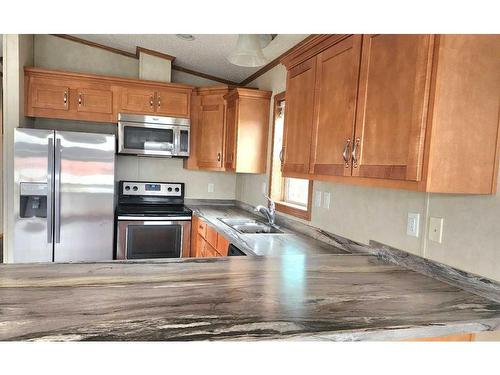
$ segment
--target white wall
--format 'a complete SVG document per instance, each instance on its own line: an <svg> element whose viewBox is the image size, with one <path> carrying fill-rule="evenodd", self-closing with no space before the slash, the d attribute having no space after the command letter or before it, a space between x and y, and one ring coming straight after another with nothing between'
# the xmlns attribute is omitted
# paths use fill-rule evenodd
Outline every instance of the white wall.
<svg viewBox="0 0 500 375"><path fill-rule="evenodd" d="M186 183L186 197L204 199L235 199L236 181L236 175L231 173L193 171L185 170L182 166L182 159L177 159L125 156L117 156L115 179L120 180L129 179L138 180L173 181ZM139 60L49 35L35 35L35 49L34 61L35 66L52 69L138 78L139 74ZM36 119L34 127L61 130L115 133L117 127L112 124L103 124L84 122L44 119ZM172 81L180 83L211 85L218 83L184 73L172 71ZM165 78L164 74L157 70L156 66L149 69L145 64L158 62L154 59L148 59L149 55L145 55L141 68L145 78L151 78L150 74L155 74L160 78ZM208 183L213 183L215 188L213 193L208 193ZM158 66L165 70L166 66Z"/></svg>
<svg viewBox="0 0 500 375"><path fill-rule="evenodd" d="M417 193L402 190L374 188L314 181L314 191L328 192L332 195L330 209L312 207L312 225L363 243L374 240L474 273L500 281L500 196L477 196ZM268 175L241 175L237 177L237 198L252 205L265 204L265 200L261 194L263 183L269 183ZM275 94L285 90L286 71L284 67L279 65L250 83L249 86L271 91ZM426 240L426 230L430 216L443 217L444 221L443 242L440 244ZM406 222L408 212L421 213L420 238L406 236ZM272 109L269 117L272 125ZM268 167L270 160L270 153L268 153Z"/></svg>
<svg viewBox="0 0 500 375"><path fill-rule="evenodd" d="M4 111L3 158L3 174L4 178L3 199L3 206L4 262L11 261L13 238L13 206L14 198L13 194L14 186L13 156L14 134L14 129L18 127L30 126L32 121L24 116L24 72L23 67L27 65L33 65L33 35L23 35L13 34L3 36L4 80L3 105Z"/></svg>

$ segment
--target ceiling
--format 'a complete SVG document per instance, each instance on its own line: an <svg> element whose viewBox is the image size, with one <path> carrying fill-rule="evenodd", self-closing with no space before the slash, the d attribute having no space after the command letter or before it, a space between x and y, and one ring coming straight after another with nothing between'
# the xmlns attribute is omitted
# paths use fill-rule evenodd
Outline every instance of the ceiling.
<svg viewBox="0 0 500 375"><path fill-rule="evenodd" d="M261 67L253 68L235 66L228 62L226 58L235 47L237 40L238 34L193 34L195 41L189 41L182 40L172 34L73 34L73 36L88 40L111 47L117 48L128 52L135 53L138 46L162 52L176 57L174 64L193 70L236 82L240 82L257 71ZM270 62L308 36L308 34L278 34L275 39L262 51Z"/></svg>

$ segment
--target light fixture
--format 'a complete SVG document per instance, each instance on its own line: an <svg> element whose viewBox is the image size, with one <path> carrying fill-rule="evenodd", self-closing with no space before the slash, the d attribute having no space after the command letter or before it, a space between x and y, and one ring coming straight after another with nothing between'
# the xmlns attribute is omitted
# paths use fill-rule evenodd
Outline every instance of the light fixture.
<svg viewBox="0 0 500 375"><path fill-rule="evenodd" d="M195 40L195 37L191 34L174 34L180 39L186 41L191 41Z"/></svg>
<svg viewBox="0 0 500 375"><path fill-rule="evenodd" d="M247 67L257 67L265 65L268 61L263 54L262 49L266 47L274 38L276 34L240 34L234 51L227 57L228 61L235 65Z"/></svg>

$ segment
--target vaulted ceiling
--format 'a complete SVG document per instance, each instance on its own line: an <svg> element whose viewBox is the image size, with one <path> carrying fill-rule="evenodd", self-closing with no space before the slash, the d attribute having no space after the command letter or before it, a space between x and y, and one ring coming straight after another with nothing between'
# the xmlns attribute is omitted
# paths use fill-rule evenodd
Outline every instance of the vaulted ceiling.
<svg viewBox="0 0 500 375"><path fill-rule="evenodd" d="M179 66L236 82L240 82L260 69L260 67L255 68L241 67L233 65L226 58L236 46L238 34L192 34L196 38L192 41L181 40L173 34L73 34L73 36L129 52L135 53L137 46L154 50L171 55L176 57L175 64ZM307 34L278 34L275 39L262 51L269 62L276 58L307 37Z"/></svg>

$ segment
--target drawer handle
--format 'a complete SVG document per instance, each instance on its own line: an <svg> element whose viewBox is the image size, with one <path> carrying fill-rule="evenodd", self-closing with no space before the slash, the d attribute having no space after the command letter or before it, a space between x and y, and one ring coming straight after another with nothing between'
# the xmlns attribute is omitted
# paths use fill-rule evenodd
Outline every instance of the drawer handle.
<svg viewBox="0 0 500 375"><path fill-rule="evenodd" d="M353 167L356 168L358 167L357 148L358 149L360 143L360 139L358 136L355 141L352 152L352 159Z"/></svg>
<svg viewBox="0 0 500 375"><path fill-rule="evenodd" d="M153 96L151 96L150 99L150 107L153 107L154 103Z"/></svg>
<svg viewBox="0 0 500 375"><path fill-rule="evenodd" d="M68 95L67 91L65 91L64 94L63 99L64 105L67 105Z"/></svg>
<svg viewBox="0 0 500 375"><path fill-rule="evenodd" d="M221 155L220 151L217 155L217 161L220 161L221 159Z"/></svg>
<svg viewBox="0 0 500 375"><path fill-rule="evenodd" d="M82 104L82 97L81 92L78 97L78 105L81 106Z"/></svg>
<svg viewBox="0 0 500 375"><path fill-rule="evenodd" d="M158 108L162 107L161 106L161 98L162 97L158 96Z"/></svg>
<svg viewBox="0 0 500 375"><path fill-rule="evenodd" d="M342 155L343 157L345 167L348 168L349 166L349 149L351 140L349 139L347 139Z"/></svg>

